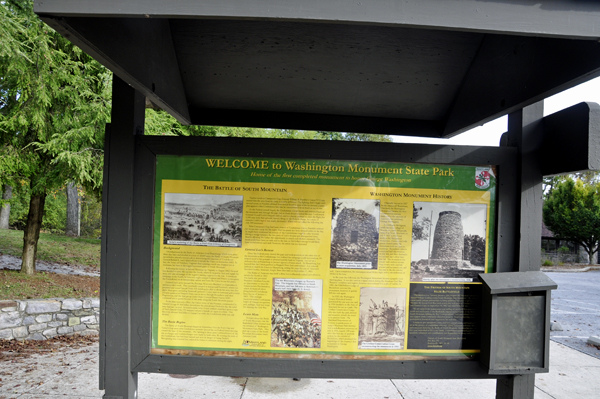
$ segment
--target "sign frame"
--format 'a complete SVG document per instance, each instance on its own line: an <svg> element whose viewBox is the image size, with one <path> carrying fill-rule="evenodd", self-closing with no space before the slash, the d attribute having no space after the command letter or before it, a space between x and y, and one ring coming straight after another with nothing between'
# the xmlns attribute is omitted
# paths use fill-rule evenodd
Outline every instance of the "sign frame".
<svg viewBox="0 0 600 399"><path fill-rule="evenodd" d="M404 378L408 379L429 378L491 378L477 361L413 360L332 360L289 358L264 358L225 356L170 356L167 350L164 354L151 354L152 308L152 277L155 173L156 155L195 155L276 158L326 159L455 165L492 165L497 168L498 178L497 191L495 272L511 271L514 263L514 244L507 238L514 227L514 218L499 217L516 211L515 187L518 149L509 147L484 147L342 142L269 139L235 139L229 138L136 136L134 170L132 237L132 256L131 319L132 336L131 345L131 372L150 372L206 375L270 377L321 378Z"/></svg>

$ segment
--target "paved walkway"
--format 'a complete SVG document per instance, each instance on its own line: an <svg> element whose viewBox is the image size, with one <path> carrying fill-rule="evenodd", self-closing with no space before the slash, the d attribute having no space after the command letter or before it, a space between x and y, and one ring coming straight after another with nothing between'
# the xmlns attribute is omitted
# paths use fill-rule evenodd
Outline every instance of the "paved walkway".
<svg viewBox="0 0 600 399"><path fill-rule="evenodd" d="M299 382L288 379L262 378L240 378L199 376L191 378L176 378L174 376L144 373L139 375L139 399L209 398L238 399L260 399L269 398L288 399L341 398L424 399L434 398L491 399L495 397L495 380L385 380L303 379ZM77 349L62 349L33 356L0 362L0 399L16 398L29 399L64 398L102 398L103 391L98 390L98 345ZM546 399L598 398L600 390L600 360L557 343L551 341L551 371L547 374L538 374L536 380L535 399Z"/></svg>

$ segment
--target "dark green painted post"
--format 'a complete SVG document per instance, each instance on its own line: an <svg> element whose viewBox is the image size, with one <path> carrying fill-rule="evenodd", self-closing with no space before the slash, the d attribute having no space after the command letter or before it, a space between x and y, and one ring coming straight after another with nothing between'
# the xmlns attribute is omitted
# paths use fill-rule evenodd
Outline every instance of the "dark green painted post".
<svg viewBox="0 0 600 399"><path fill-rule="evenodd" d="M543 102L539 102L510 114L508 124L508 133L503 136L503 145L517 148L519 152L518 159L519 170L514 184L517 190L517 214L518 222L514 230L515 264L519 269L509 271L533 271L540 270L541 260L542 188L543 177L540 159L541 155L540 150L543 140L542 120L543 116ZM498 380L496 394L497 399L533 399L534 393L535 374L513 376L505 380Z"/></svg>
<svg viewBox="0 0 600 399"><path fill-rule="evenodd" d="M115 75L113 81L112 108L111 124L107 132L105 148L105 178L103 208L103 241L101 265L102 280L101 289L101 349L102 367L100 387L105 389L104 399L137 398L137 373L131 371L131 270L132 258L131 253L133 201L135 135L143 134L144 120L144 97Z"/></svg>

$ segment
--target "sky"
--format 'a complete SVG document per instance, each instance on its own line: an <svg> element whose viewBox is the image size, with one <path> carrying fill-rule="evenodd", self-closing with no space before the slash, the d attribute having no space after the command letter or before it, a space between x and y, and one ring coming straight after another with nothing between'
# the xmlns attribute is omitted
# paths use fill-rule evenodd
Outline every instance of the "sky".
<svg viewBox="0 0 600 399"><path fill-rule="evenodd" d="M507 116L502 117L449 139L432 139L403 136L392 136L394 142L405 143L442 144L459 145L492 146L499 146L500 137L507 129ZM544 115L546 116L584 101L600 103L600 77L587 82L557 94L544 100Z"/></svg>

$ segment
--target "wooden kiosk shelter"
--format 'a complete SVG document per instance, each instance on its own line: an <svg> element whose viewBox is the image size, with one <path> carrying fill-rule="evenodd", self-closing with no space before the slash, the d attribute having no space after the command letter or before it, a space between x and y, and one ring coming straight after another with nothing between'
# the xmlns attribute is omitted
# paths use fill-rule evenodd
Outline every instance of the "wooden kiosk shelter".
<svg viewBox="0 0 600 399"><path fill-rule="evenodd" d="M585 103L544 118L542 99L600 75L600 4L591 1L461 0L356 1L226 0L35 0L35 10L45 22L114 72L112 118L106 138L102 258L100 388L106 390L105 398L136 398L138 372L317 378L497 378L497 398L533 398L535 372L547 371L549 290L556 286L540 277L541 176L600 168L599 106ZM321 359L204 356L173 356L151 352L151 314L155 154L196 155L208 152L215 155L365 160L458 165L496 165L499 175L494 249L495 272L485 277L481 361ZM499 148L369 143L298 142L240 139L143 137L145 97L185 124L261 127L389 134L447 138L509 113L509 127ZM509 294L510 303L520 307L516 292L546 298L511 319L493 309ZM515 317L526 320L538 336L523 339L524 344L509 342ZM516 356L537 341L543 345L534 351L541 361L520 365ZM508 355L497 350L511 345Z"/></svg>

